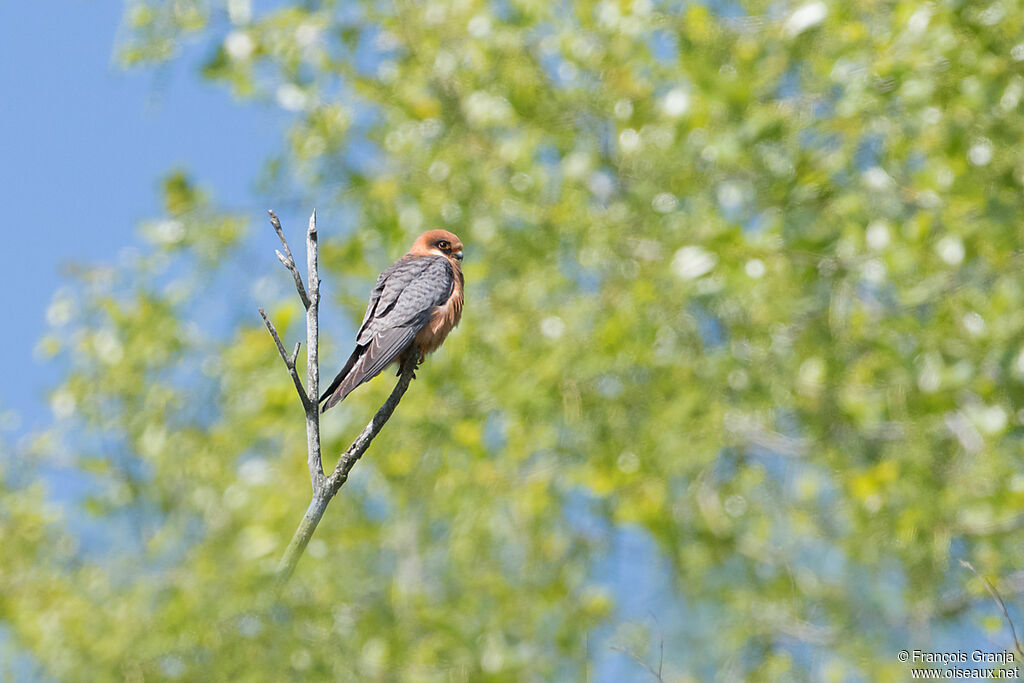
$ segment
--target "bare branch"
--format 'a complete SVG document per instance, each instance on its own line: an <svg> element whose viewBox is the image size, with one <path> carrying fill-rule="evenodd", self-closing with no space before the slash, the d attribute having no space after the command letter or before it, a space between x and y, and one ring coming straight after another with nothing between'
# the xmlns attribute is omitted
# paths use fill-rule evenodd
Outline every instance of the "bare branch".
<svg viewBox="0 0 1024 683"><path fill-rule="evenodd" d="M1024 651L1018 639L1013 622L1009 615L1005 604L998 592L988 579L984 577L974 568L970 562L960 559L960 564L971 571L977 577L982 581L988 591L1002 611L1005 619L1009 625L1016 649L1018 653L1024 660Z"/></svg>
<svg viewBox="0 0 1024 683"><path fill-rule="evenodd" d="M286 583L293 573L298 562L301 557L325 511L330 498L315 492L300 523L284 553L278 565L276 572L276 579L281 584Z"/></svg>
<svg viewBox="0 0 1024 683"><path fill-rule="evenodd" d="M664 638L663 634L660 634L659 641L659 655L658 672L657 677L660 682L662 678L664 655Z"/></svg>
<svg viewBox="0 0 1024 683"><path fill-rule="evenodd" d="M975 602L973 596L966 590L958 589L945 593L942 597L937 613L940 617L948 619L959 616ZM1003 588L1002 592L1006 592L1010 596L1016 597L1024 593L1024 571L1017 571L1000 578L1000 582Z"/></svg>
<svg viewBox="0 0 1024 683"><path fill-rule="evenodd" d="M289 544L279 564L277 572L278 580L282 582L289 578L323 515L329 502L345 482L351 469L367 449L373 439L392 415L414 376L417 360L415 353L410 353L403 362L399 380L388 398L352 444L340 458L335 470L319 489L315 489L313 498L299 526Z"/></svg>
<svg viewBox="0 0 1024 683"><path fill-rule="evenodd" d="M286 351L275 327L266 314L262 307L258 307L259 312L265 323L267 328L274 340L280 355L286 366L295 386L304 409L308 408L309 400L298 376L295 365L295 358L298 350L297 346L295 352L290 359L286 353Z"/></svg>
<svg viewBox="0 0 1024 683"><path fill-rule="evenodd" d="M655 613L651 612L650 615L654 621L658 628L659 634L659 658L657 674L658 681L662 680L664 656L664 632L660 623Z"/></svg>
<svg viewBox="0 0 1024 683"><path fill-rule="evenodd" d="M318 308L320 299L319 288L320 282L318 272L318 247L316 221L316 213L315 208L310 217L306 240L309 295L306 305L307 353L307 386L310 399L305 405L306 411L307 445L307 461L312 489L315 495L321 492L324 482L324 476L322 464L319 418ZM302 282L296 275L297 281Z"/></svg>
<svg viewBox="0 0 1024 683"><path fill-rule="evenodd" d="M338 463L327 481L328 492L333 496L346 481L350 470L366 451L370 444L391 416L414 377L417 361L416 352L408 353L402 364L399 380L389 397L351 445L340 457Z"/></svg>
<svg viewBox="0 0 1024 683"><path fill-rule="evenodd" d="M659 683L663 683L664 638L664 633L659 620L653 612L650 612L650 616L657 626L659 633L659 660L657 669L655 669L634 653L626 648L614 645L609 645L609 649L627 656L633 660L654 677Z"/></svg>
<svg viewBox="0 0 1024 683"><path fill-rule="evenodd" d="M269 210L270 219L283 245L284 253L276 252L279 259L292 273L298 293L306 309L307 382L305 391L297 373L295 363L301 344L297 343L289 358L279 335L261 307L260 312L273 338L297 389L305 411L307 434L307 461L311 481L312 499L278 566L277 577L280 582L286 581L292 574L326 509L327 505L347 479L349 472L391 416L415 375L418 356L413 352L408 353L402 363L400 378L391 394L353 443L340 458L337 465L329 478L324 475L321 455L319 399L318 312L320 297L320 281L318 271L318 235L315 209L310 217L306 241L308 294L304 287L277 216Z"/></svg>
<svg viewBox="0 0 1024 683"><path fill-rule="evenodd" d="M279 219L273 211L268 210L271 223L275 230L283 246L284 252L283 256L279 251L275 252L282 263L292 274L298 294L303 304L304 308L309 309L310 305L310 300L303 285L301 277L282 229Z"/></svg>

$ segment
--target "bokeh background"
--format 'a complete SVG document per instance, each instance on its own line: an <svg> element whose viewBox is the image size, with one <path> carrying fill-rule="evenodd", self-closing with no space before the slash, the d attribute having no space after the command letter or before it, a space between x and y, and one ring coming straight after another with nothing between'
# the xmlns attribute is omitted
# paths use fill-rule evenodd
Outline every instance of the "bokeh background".
<svg viewBox="0 0 1024 683"><path fill-rule="evenodd" d="M972 565L1001 592L1015 621L1024 585L1024 284L1020 246L1024 177L1024 8L1015 2L717 2L477 0L364 1L132 0L127 3L4 4L2 141L4 349L0 444L0 671L9 680L183 680L628 681L663 680L906 680L898 649L1011 651L1014 637ZM254 308L266 304L288 343L303 338L302 318L262 209L277 208L296 251L311 207L319 209L323 272L323 375L344 359L373 278L425 228L448 227L466 242L467 311L460 328L422 370L400 408L328 511L293 579L280 593L267 580L308 502L304 423L290 382ZM392 386L380 378L324 418L327 454L342 451Z"/></svg>

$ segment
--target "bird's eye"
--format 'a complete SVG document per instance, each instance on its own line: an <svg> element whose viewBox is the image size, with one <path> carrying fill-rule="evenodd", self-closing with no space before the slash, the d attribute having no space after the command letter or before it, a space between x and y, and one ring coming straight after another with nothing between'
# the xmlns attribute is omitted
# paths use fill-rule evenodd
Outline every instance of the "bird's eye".
<svg viewBox="0 0 1024 683"><path fill-rule="evenodd" d="M442 240L437 243L437 247L442 250L447 250L450 246L449 242Z"/></svg>

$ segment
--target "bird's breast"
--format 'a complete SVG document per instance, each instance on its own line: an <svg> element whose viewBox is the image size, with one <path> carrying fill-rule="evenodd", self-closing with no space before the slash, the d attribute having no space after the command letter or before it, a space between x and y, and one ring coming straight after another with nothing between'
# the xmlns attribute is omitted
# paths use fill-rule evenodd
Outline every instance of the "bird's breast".
<svg viewBox="0 0 1024 683"><path fill-rule="evenodd" d="M451 293L445 303L433 309L428 323L421 329L414 339L414 343L419 346L421 355L425 355L434 351L439 348L453 328L460 323L463 304L463 286L461 274L458 270Z"/></svg>

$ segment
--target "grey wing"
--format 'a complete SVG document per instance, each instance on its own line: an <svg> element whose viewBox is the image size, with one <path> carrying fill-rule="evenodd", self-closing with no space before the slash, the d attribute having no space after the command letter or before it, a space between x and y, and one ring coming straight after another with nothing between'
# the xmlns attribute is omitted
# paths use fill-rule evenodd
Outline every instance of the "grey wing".
<svg viewBox="0 0 1024 683"><path fill-rule="evenodd" d="M367 308L358 334L361 335L369 322L374 316L383 296L384 299L382 309L391 304L395 298L409 281L418 274L417 269L408 267L412 261L408 259L402 259L392 264L380 274L370 296Z"/></svg>
<svg viewBox="0 0 1024 683"><path fill-rule="evenodd" d="M386 285L378 304L375 314L360 333L356 343L368 345L360 363L366 381L376 375L395 359L412 341L415 336L429 320L433 309L445 303L451 294L454 283L454 275L451 265L442 257L425 257L415 261L425 261L425 264L411 262L423 268L408 268L417 272L413 278L397 278L406 281L399 292L397 286L391 292ZM357 366L351 374L356 375Z"/></svg>
<svg viewBox="0 0 1024 683"><path fill-rule="evenodd" d="M333 406L359 385L375 376L402 353L429 318L433 308L444 303L450 295L454 282L454 273L449 263L442 257L403 258L391 266L381 275L371 295L369 304L357 337L357 346L349 360L320 400L326 400L323 411Z"/></svg>

